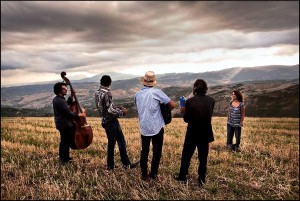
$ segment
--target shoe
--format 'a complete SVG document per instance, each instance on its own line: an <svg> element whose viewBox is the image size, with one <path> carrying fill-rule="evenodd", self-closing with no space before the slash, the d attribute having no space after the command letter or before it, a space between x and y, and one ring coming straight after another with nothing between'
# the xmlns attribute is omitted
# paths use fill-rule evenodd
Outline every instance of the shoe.
<svg viewBox="0 0 300 201"><path fill-rule="evenodd" d="M153 174L149 173L148 177L151 179L156 180L157 178L157 174Z"/></svg>
<svg viewBox="0 0 300 201"><path fill-rule="evenodd" d="M185 177L186 178L178 176L174 176L174 179L182 183L187 184L187 178Z"/></svg>
<svg viewBox="0 0 300 201"><path fill-rule="evenodd" d="M118 167L115 165L112 166L107 166L107 170L111 171L115 169L116 168Z"/></svg>
<svg viewBox="0 0 300 201"><path fill-rule="evenodd" d="M135 168L139 165L140 161L134 163L132 163L128 165L124 166L122 166L126 169L131 169Z"/></svg>
<svg viewBox="0 0 300 201"><path fill-rule="evenodd" d="M199 186L204 186L205 182L205 177L202 178L198 177L198 182Z"/></svg>
<svg viewBox="0 0 300 201"><path fill-rule="evenodd" d="M72 163L74 161L72 160L61 160L61 161L63 164Z"/></svg>
<svg viewBox="0 0 300 201"><path fill-rule="evenodd" d="M240 152L239 147L238 147L235 145L232 146L232 151L236 152Z"/></svg>
<svg viewBox="0 0 300 201"><path fill-rule="evenodd" d="M141 176L141 180L148 182L150 181L150 178L147 176Z"/></svg>
<svg viewBox="0 0 300 201"><path fill-rule="evenodd" d="M65 163L69 163L73 162L73 158L69 157L65 159L60 159L61 162Z"/></svg>
<svg viewBox="0 0 300 201"><path fill-rule="evenodd" d="M203 187L205 185L205 181L204 183L201 179L198 179L198 183L200 187Z"/></svg>
<svg viewBox="0 0 300 201"><path fill-rule="evenodd" d="M227 144L226 147L228 149L232 149L232 144Z"/></svg>

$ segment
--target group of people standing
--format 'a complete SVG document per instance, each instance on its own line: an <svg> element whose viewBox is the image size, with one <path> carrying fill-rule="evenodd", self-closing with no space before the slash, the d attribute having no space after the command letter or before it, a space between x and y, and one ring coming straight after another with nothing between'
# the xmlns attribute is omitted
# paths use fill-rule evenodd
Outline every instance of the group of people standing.
<svg viewBox="0 0 300 201"><path fill-rule="evenodd" d="M102 76L99 89L95 93L95 103L101 118L101 124L105 131L108 139L107 152L107 170L113 170L117 167L114 163L114 151L115 145L117 142L122 163L124 168L129 169L134 168L140 165L141 173L141 179L145 181L152 179L157 179L158 171L162 153L165 123L161 113L160 104L168 104L171 110L179 106L160 89L154 87L157 83L154 71L147 71L141 79L142 89L135 94L134 98L134 102L137 109L141 136L141 152L139 161L132 163L128 156L126 148L126 141L120 125L118 119L126 115L128 111L125 107L114 105L110 88L112 81L109 75ZM209 149L209 143L214 141L214 136L211 122L215 101L212 97L206 95L208 88L207 83L201 79L197 79L193 86L193 97L186 100L185 107L180 108L184 121L188 124L182 152L181 162L179 174L173 177L178 181L185 183L187 182L188 171L192 157L197 147L199 160L198 173L198 181L200 186L204 185L206 180L207 160ZM71 111L68 106L72 101L74 94L72 93L67 102L64 97L67 93L67 88L65 83L61 82L54 85L54 92L56 95L53 100L54 115L56 127L59 131L61 136L60 140L59 153L60 160L64 162L69 162L73 160L69 155L70 139L71 133L74 132L74 120L80 116L85 116L85 112L78 114ZM232 150L237 151L240 143L241 133L245 112L242 94L238 91L233 91L232 98L229 105L227 129L227 142L226 146L231 148ZM148 161L151 141L153 155L150 170L148 170ZM236 137L236 144L232 144L234 132Z"/></svg>

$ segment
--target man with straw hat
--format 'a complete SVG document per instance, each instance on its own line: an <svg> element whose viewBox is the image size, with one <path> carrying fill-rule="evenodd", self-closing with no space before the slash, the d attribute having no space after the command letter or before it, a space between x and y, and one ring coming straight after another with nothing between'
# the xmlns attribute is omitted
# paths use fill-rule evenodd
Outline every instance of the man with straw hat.
<svg viewBox="0 0 300 201"><path fill-rule="evenodd" d="M163 138L164 130L165 123L161 113L160 107L160 103L168 104L172 111L177 105L161 90L154 87L157 83L154 71L147 71L143 77L141 78L141 82L144 87L140 91L135 94L134 101L138 112L140 129L141 133L141 143L142 147L140 160L140 164L142 176L142 179L146 181L150 179L156 179L157 177L159 165L162 153ZM148 167L147 165L148 161L149 149L151 140L152 140L153 154L150 173L148 175Z"/></svg>

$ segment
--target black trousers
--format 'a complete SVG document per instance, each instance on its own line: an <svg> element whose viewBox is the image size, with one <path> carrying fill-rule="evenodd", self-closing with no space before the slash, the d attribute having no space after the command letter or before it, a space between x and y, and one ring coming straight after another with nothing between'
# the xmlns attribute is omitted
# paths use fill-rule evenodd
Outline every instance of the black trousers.
<svg viewBox="0 0 300 201"><path fill-rule="evenodd" d="M75 128L73 127L68 128L59 130L60 134L60 138L59 153L59 158L63 161L65 161L69 159L70 157L69 155L70 151L70 147L72 143L72 141L75 141L71 138L74 138Z"/></svg>
<svg viewBox="0 0 300 201"><path fill-rule="evenodd" d="M150 144L150 143L152 139L153 156L151 164L151 170L149 176L153 178L156 178L158 171L160 161L162 153L163 139L164 129L162 128L159 133L153 136L145 136L141 135L142 147L140 162L141 172L142 172L142 176L148 176L148 159Z"/></svg>
<svg viewBox="0 0 300 201"><path fill-rule="evenodd" d="M179 176L181 179L185 179L188 174L188 170L190 165L191 159L193 155L196 148L197 146L198 154L198 161L199 159L198 171L199 179L201 179L204 183L205 181L207 166L207 160L209 149L209 143L204 143L194 139L190 136L186 134L181 160L181 164Z"/></svg>
<svg viewBox="0 0 300 201"><path fill-rule="evenodd" d="M126 142L120 125L118 120L111 121L109 125L105 126L105 129L108 141L107 150L107 167L109 168L113 168L114 166L114 152L116 141L118 144L118 146L122 164L125 166L130 165L130 161L127 153L126 146Z"/></svg>

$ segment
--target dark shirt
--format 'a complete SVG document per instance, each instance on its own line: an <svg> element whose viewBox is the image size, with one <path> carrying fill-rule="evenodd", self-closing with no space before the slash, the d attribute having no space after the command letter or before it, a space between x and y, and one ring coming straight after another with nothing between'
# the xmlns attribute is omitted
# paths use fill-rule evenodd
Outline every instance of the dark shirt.
<svg viewBox="0 0 300 201"><path fill-rule="evenodd" d="M67 102L63 96L55 96L53 100L53 102L54 118L56 127L58 130L70 128L74 126L75 126L74 119L79 118L78 114L76 112L72 112L69 107L69 106L73 101L74 100L70 97L69 97Z"/></svg>
<svg viewBox="0 0 300 201"><path fill-rule="evenodd" d="M212 127L211 123L213 111L215 103L215 100L212 98L203 94L196 94L195 96L186 100L184 119L184 121L188 123L187 132L187 136L188 136L199 142L203 142L208 143L214 141L214 139Z"/></svg>

